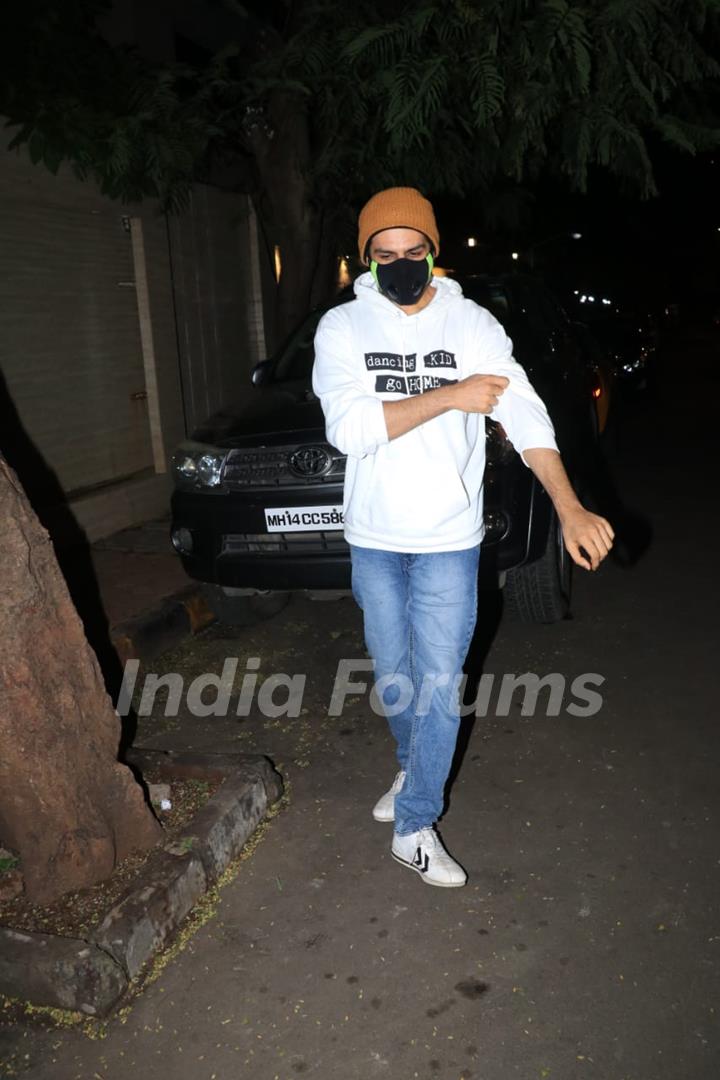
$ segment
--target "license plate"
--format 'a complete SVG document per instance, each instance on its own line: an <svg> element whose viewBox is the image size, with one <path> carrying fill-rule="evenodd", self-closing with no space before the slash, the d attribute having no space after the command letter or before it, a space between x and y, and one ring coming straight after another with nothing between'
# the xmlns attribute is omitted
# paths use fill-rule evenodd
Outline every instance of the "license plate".
<svg viewBox="0 0 720 1080"><path fill-rule="evenodd" d="M343 525L343 509L341 505L333 506L301 506L273 508L265 508L266 532L333 531L341 529Z"/></svg>

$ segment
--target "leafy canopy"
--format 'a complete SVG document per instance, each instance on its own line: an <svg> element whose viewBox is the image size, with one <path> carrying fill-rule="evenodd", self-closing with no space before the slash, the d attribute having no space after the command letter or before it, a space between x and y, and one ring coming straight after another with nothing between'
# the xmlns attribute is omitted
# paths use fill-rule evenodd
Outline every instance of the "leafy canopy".
<svg viewBox="0 0 720 1080"><path fill-rule="evenodd" d="M17 36L6 35L0 53L3 73L0 109L17 128L13 145L27 143L32 158L54 169L67 158L82 176L94 175L108 194L130 199L156 193L169 206L180 204L191 182L219 161L244 161L245 173L260 190L267 179L257 165L278 130L278 112L291 107L303 126L308 147L307 198L319 205L347 203L389 184L410 183L436 194L489 190L506 180L529 180L543 172L561 174L582 191L592 166L601 166L647 195L656 191L649 147L658 139L690 154L717 146L720 136L716 107L720 66L713 56L719 39L718 0L478 0L423 0L392 4L384 0L279 0L224 3L234 16L233 30L206 63L154 66L130 49L109 48L95 28L95 16L107 5L101 0L28 0ZM205 0L209 21L219 4Z"/></svg>

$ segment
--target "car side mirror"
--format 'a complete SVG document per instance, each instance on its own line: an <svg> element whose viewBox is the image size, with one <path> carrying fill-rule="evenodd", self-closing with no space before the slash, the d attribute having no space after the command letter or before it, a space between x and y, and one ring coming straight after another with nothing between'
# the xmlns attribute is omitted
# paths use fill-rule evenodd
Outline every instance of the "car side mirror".
<svg viewBox="0 0 720 1080"><path fill-rule="evenodd" d="M268 381L271 365L271 360L264 360L255 365L251 372L251 381L254 386L259 386Z"/></svg>

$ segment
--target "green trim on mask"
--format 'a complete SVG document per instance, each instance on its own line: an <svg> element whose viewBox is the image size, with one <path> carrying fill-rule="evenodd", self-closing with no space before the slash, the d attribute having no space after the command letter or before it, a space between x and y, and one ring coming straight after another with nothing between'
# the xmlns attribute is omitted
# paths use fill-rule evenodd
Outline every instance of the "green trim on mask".
<svg viewBox="0 0 720 1080"><path fill-rule="evenodd" d="M370 262L370 271L377 286L380 288L377 273L378 263L374 260Z"/></svg>

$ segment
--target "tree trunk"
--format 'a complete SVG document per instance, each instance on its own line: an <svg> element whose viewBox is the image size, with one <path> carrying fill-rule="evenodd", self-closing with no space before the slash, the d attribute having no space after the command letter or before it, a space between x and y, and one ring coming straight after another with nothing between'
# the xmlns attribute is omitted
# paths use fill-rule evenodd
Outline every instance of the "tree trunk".
<svg viewBox="0 0 720 1080"><path fill-rule="evenodd" d="M116 761L121 723L105 690L96 657L89 646L59 570L47 532L41 527L13 471L0 455L0 641L0 844L19 853L27 897L34 903L49 903L64 893L102 881L131 850L148 848L163 834L130 770Z"/></svg>
<svg viewBox="0 0 720 1080"><path fill-rule="evenodd" d="M260 185L256 206L270 254L276 244L279 249L282 269L277 292L276 320L273 348L296 326L318 299L317 280L330 280L327 264L329 248L323 229L323 216L314 203L312 188L312 157L305 104L289 94L278 92L270 100L266 124L258 122L247 134L247 140L255 159Z"/></svg>
<svg viewBox="0 0 720 1080"><path fill-rule="evenodd" d="M311 299L311 306L316 306L327 302L336 294L339 270L338 245L338 239L335 227L336 223L336 217L326 210L322 216L320 235L315 271L312 284Z"/></svg>

